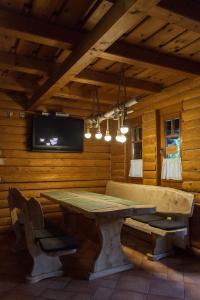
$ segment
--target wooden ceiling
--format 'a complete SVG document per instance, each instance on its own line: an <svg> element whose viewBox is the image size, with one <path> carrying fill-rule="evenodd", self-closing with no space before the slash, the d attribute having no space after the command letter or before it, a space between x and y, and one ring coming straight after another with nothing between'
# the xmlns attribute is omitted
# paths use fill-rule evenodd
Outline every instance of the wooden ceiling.
<svg viewBox="0 0 200 300"><path fill-rule="evenodd" d="M2 92L8 94L16 101L21 101L26 110L48 110L65 111L78 116L86 117L90 115L93 109L94 90L98 87L101 111L106 111L117 103L119 82L122 67L125 71L128 99L137 96L142 101L150 95L155 95L165 89L191 79L200 75L200 0L115 0L12 0L0 0L0 88Z"/></svg>

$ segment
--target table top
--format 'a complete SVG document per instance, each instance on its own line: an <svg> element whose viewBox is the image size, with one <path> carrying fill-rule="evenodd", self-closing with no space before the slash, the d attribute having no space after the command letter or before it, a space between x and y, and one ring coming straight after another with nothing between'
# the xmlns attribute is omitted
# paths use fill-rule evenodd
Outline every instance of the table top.
<svg viewBox="0 0 200 300"><path fill-rule="evenodd" d="M66 190L55 190L57 191L52 191L41 193L41 197L42 196L48 199L56 201L64 207L84 214L90 217L95 217L98 215L105 216L109 216L130 217L134 215L151 213L155 212L155 206L146 204L145 203L141 204L136 201L129 200L91 192L84 191L70 190L72 191Z"/></svg>

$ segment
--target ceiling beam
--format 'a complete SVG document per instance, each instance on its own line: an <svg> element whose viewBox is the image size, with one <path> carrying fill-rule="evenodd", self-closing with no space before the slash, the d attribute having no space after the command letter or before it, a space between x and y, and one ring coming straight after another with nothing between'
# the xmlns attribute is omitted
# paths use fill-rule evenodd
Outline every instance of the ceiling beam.
<svg viewBox="0 0 200 300"><path fill-rule="evenodd" d="M24 40L54 47L65 49L69 49L72 44L77 44L83 36L77 32L73 32L73 30L67 28L62 26L58 26L54 24L48 23L32 17L20 15L6 10L0 9L0 33Z"/></svg>
<svg viewBox="0 0 200 300"><path fill-rule="evenodd" d="M39 75L52 72L56 67L56 64L53 64L50 62L36 58L28 57L25 56L12 53L8 53L1 51L0 52L0 68L2 68L14 71L22 72L35 75Z"/></svg>
<svg viewBox="0 0 200 300"><path fill-rule="evenodd" d="M137 63L145 67L154 68L163 68L168 71L179 71L188 75L200 75L200 63L190 60L183 58L178 57L155 51L150 49L137 46L132 44L128 44L123 42L118 42L113 44L110 48L108 48L106 52L99 52L98 57L110 60L116 62L116 61L132 65L134 65Z"/></svg>
<svg viewBox="0 0 200 300"><path fill-rule="evenodd" d="M49 73L51 72L60 66L60 64L58 64L36 58L30 58L20 55L10 53L0 52L0 67L5 68L10 70L22 72L35 75L41 75L41 73ZM116 75L107 73L92 71L87 70L82 72L76 77L72 81L79 82L90 84L94 84L98 86L107 86L116 87L116 85L119 85L120 78ZM153 83L143 80L128 78L126 78L126 87L131 88L138 89L144 91L156 92L161 91L162 85Z"/></svg>
<svg viewBox="0 0 200 300"><path fill-rule="evenodd" d="M0 32L16 38L21 38L21 39L63 49L68 49L80 42L85 37L84 33L53 24L47 22L33 17L21 15L4 9L0 9ZM179 4L177 6L177 1L172 0L170 1L162 1L161 4L150 6L152 1L146 4L146 11L148 11L148 15L167 21L167 22L176 24L186 29L200 33L199 6L197 7L191 1L186 3L185 1L179 0ZM141 8L140 0L138 1L139 5L138 9L138 13L134 15L134 19L138 19L138 23L144 19L145 15ZM113 1L106 1L111 2L110 7ZM155 3L159 1L155 1Z"/></svg>
<svg viewBox="0 0 200 300"><path fill-rule="evenodd" d="M200 33L200 15L199 13L200 9L200 5L192 3L194 1L185 1L181 0L177 1L170 1L166 0L168 1L162 1L160 5L159 6L153 7L149 10L148 14L153 17L175 24L188 30Z"/></svg>
<svg viewBox="0 0 200 300"><path fill-rule="evenodd" d="M75 109L78 108L87 109L93 111L93 110L97 112L97 107L94 107L94 106L91 100L90 101L78 100L66 99L55 97L50 98L52 99L48 99L43 102L44 104L55 105L59 105L65 107L65 106L70 107ZM108 105L102 104L100 101L100 106L99 108L101 112L108 110L110 107L110 105Z"/></svg>
<svg viewBox="0 0 200 300"><path fill-rule="evenodd" d="M149 49L140 47L136 45L120 42L116 42L105 52L99 52L98 55L99 57L113 61L116 61L132 65L134 65L137 63L141 64L145 67L162 68L166 69L168 71L179 71L186 74L193 75L200 75L200 63L185 59L185 58L178 57L162 53ZM59 68L60 64L54 63L36 58L0 51L0 68L5 68L9 70L17 71L35 75L40 75L46 73L50 74L54 69L54 71ZM147 86L152 84L148 82L144 86L144 90L154 91L152 87ZM142 87L139 81L135 78L135 87ZM73 81L79 81L76 79ZM155 90L156 93L156 87Z"/></svg>
<svg viewBox="0 0 200 300"><path fill-rule="evenodd" d="M54 112L62 112L67 113L72 116L76 116L84 118L86 118L90 116L92 112L92 110L84 109L80 107L81 108L74 108L66 106L58 105L56 103L54 104L47 104L43 103L37 107L38 112L39 111L48 112L56 111Z"/></svg>
<svg viewBox="0 0 200 300"><path fill-rule="evenodd" d="M71 87L71 84L60 89L54 96L71 99L77 100L92 101L93 101L94 97L94 88L88 89L85 88ZM115 105L117 101L117 95L115 94L106 94L100 90L99 91L98 96L99 94L99 99L100 103L105 104L111 105Z"/></svg>
<svg viewBox="0 0 200 300"><path fill-rule="evenodd" d="M3 90L15 91L20 92L28 93L32 93L34 90L39 88L39 86L36 82L25 79L19 78L20 79L10 76L1 76L0 79L0 88Z"/></svg>
<svg viewBox="0 0 200 300"><path fill-rule="evenodd" d="M85 38L87 35L64 27L58 26L30 17L22 16L12 12L0 9L0 32L6 33L17 38L21 38L33 42L38 42L45 45L58 47L66 49L70 46L74 47L79 42ZM178 71L189 74L193 74L193 70L195 63L188 60L171 55L167 55L155 52L148 52L145 48L144 55L136 52L144 50L133 45L132 51L136 54L129 60L130 65L138 62L157 67L165 68L171 71ZM51 65L45 62L39 61L41 62L35 61L35 58L31 58L30 63L27 58L18 57L13 54L8 54L0 53L0 66L4 60L8 67L9 65L9 60L16 69L21 71L25 70L31 73L38 72L51 72ZM173 22L177 21L177 14L170 10L170 16L167 15L167 9L155 5L149 9L148 14L151 14L159 18L163 18L168 21L173 15ZM146 14L139 12L134 15L135 25L141 21ZM113 53L110 52L111 48L105 54L100 52L98 55L114 61ZM128 62L126 55L124 58L116 55L116 62L120 57L121 61ZM120 48L121 46L119 42L117 42L113 45L113 49ZM196 23L194 25L196 31L199 28ZM182 17L185 18L180 14L180 22L182 22ZM124 46L130 49L130 45L126 45ZM149 54L150 62L147 60ZM150 59L152 54L154 59ZM182 9L181 13L184 13ZM167 64L169 61L169 67ZM195 70L194 74L196 74Z"/></svg>
<svg viewBox="0 0 200 300"><path fill-rule="evenodd" d="M118 0L92 31L88 33L86 37L74 50L71 54L64 62L58 71L54 73L34 95L31 100L30 106L33 110L40 102L41 104L43 98L51 97L56 92L63 86L69 82L92 62L96 58L98 51L104 51L125 33L133 27L134 21L134 16L142 12L146 13L152 6L157 4L160 0L149 0L147 4L140 0Z"/></svg>
<svg viewBox="0 0 200 300"><path fill-rule="evenodd" d="M83 83L95 85L100 86L108 86L115 87L119 85L120 81L120 76L106 72L99 72L91 70L84 70L77 76L73 78L73 81ZM147 81L128 77L125 77L125 84L127 88L132 89L138 89L143 91L156 92L160 92L163 87L162 85Z"/></svg>

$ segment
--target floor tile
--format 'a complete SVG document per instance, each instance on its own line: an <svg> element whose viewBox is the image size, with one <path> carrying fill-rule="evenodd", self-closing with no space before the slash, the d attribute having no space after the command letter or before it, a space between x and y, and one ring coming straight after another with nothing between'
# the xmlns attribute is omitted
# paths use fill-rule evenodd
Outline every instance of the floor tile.
<svg viewBox="0 0 200 300"><path fill-rule="evenodd" d="M95 291L94 298L92 299L97 300L109 300L114 291L114 289L103 287L99 287L98 289L97 287L96 293Z"/></svg>
<svg viewBox="0 0 200 300"><path fill-rule="evenodd" d="M111 297L111 300L147 300L147 296L148 295L139 293L127 291L122 291L116 290L118 291L115 291Z"/></svg>
<svg viewBox="0 0 200 300"><path fill-rule="evenodd" d="M125 275L120 278L120 279L117 286L118 289L127 290L131 290L137 292L144 293L148 293L149 289L150 280L148 278L136 276L129 276Z"/></svg>
<svg viewBox="0 0 200 300"><path fill-rule="evenodd" d="M184 282L189 283L200 284L200 270L199 268L199 272L184 272Z"/></svg>
<svg viewBox="0 0 200 300"><path fill-rule="evenodd" d="M90 282L91 281L83 280L73 280L65 287L65 291L76 292L78 291L79 293L81 292L85 293L90 292L94 292L98 285L98 284L95 280Z"/></svg>
<svg viewBox="0 0 200 300"><path fill-rule="evenodd" d="M180 300L180 298L169 297L165 296L162 296L158 295L160 296L156 295L148 295L147 300Z"/></svg>
<svg viewBox="0 0 200 300"><path fill-rule="evenodd" d="M150 284L150 288L149 293L152 294L163 296L174 297L180 298L184 298L184 286L183 282L172 281L166 280L152 280Z"/></svg>
<svg viewBox="0 0 200 300"><path fill-rule="evenodd" d="M74 293L65 291L54 290L52 289L47 289L41 296L48 299L55 300L66 300L70 299L69 300L73 299Z"/></svg>
<svg viewBox="0 0 200 300"><path fill-rule="evenodd" d="M200 298L200 285L199 287L200 281L198 285L196 284L190 284L186 283L185 286L185 300L199 300Z"/></svg>

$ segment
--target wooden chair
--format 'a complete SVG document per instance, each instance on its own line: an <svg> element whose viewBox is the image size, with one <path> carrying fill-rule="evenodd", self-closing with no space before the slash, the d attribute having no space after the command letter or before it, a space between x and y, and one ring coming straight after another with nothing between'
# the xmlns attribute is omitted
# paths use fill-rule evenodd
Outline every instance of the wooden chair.
<svg viewBox="0 0 200 300"><path fill-rule="evenodd" d="M33 198L27 200L19 190L13 189L12 192L12 197L15 197L16 200L23 213L25 233L27 246L29 252L32 257L33 261L33 265L31 273L27 278L28 281L32 283L37 282L43 279L51 277L60 276L63 274L61 262L59 256L72 254L76 252L78 244L72 237L65 235L56 236L52 233L45 229L43 212L39 202Z"/></svg>

